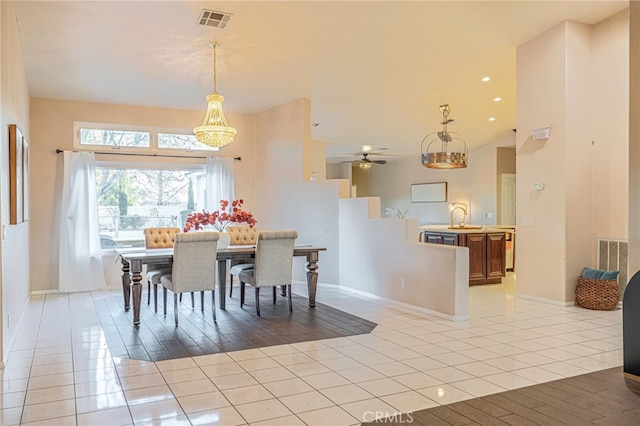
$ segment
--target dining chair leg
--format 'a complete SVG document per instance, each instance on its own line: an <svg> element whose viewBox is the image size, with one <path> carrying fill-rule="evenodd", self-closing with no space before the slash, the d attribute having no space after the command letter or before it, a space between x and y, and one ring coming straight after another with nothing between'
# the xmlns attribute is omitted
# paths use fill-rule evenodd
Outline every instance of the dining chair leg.
<svg viewBox="0 0 640 426"><path fill-rule="evenodd" d="M175 325L178 326L178 295L174 293L174 311Z"/></svg>
<svg viewBox="0 0 640 426"><path fill-rule="evenodd" d="M148 279L147 283L148 285L148 300L147 304L150 305L151 295L151 283Z"/></svg>
<svg viewBox="0 0 640 426"><path fill-rule="evenodd" d="M201 311L204 312L204 304L205 292L203 291L201 291Z"/></svg>
<svg viewBox="0 0 640 426"><path fill-rule="evenodd" d="M167 313L167 288L165 287L163 287L163 301L164 309L163 313L165 317Z"/></svg>
<svg viewBox="0 0 640 426"><path fill-rule="evenodd" d="M274 286L273 289L273 304L276 304L276 286Z"/></svg>
<svg viewBox="0 0 640 426"><path fill-rule="evenodd" d="M245 288L245 283L241 281L240 284L240 307L242 308L244 304Z"/></svg>
<svg viewBox="0 0 640 426"><path fill-rule="evenodd" d="M212 290L211 293L211 303L212 305L213 319L215 323L217 320L216 316L215 297L215 290Z"/></svg>
<svg viewBox="0 0 640 426"><path fill-rule="evenodd" d="M182 293L179 294L179 300L181 304L182 301Z"/></svg>
<svg viewBox="0 0 640 426"><path fill-rule="evenodd" d="M191 295L192 309L196 308L195 307L195 299L194 292L191 292Z"/></svg>
<svg viewBox="0 0 640 426"><path fill-rule="evenodd" d="M158 306L157 305L157 284L154 284L153 288L154 296L154 310L157 315Z"/></svg>
<svg viewBox="0 0 640 426"><path fill-rule="evenodd" d="M229 295L230 299L232 297L233 287L233 275L230 274L230 282L229 291Z"/></svg>
<svg viewBox="0 0 640 426"><path fill-rule="evenodd" d="M259 295L260 287L255 287L255 302L257 315L258 317L262 316L260 314Z"/></svg>
<svg viewBox="0 0 640 426"><path fill-rule="evenodd" d="M291 289L291 285L287 285L288 295L289 312L292 312L292 300Z"/></svg>

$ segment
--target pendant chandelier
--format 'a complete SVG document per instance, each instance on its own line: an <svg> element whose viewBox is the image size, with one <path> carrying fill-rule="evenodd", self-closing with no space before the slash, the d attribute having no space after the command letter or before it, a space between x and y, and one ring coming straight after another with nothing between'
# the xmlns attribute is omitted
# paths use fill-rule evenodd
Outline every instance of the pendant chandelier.
<svg viewBox="0 0 640 426"><path fill-rule="evenodd" d="M457 133L448 131L447 125L454 120L447 118L450 112L449 105L446 104L439 107L443 115L442 123L443 127L442 131L428 134L422 141L421 146L421 159L422 165L428 168L441 169L445 169L466 168L468 153L467 146L464 140L459 137ZM423 150L425 141L427 144L426 152ZM452 150L451 145L455 146L457 150Z"/></svg>
<svg viewBox="0 0 640 426"><path fill-rule="evenodd" d="M206 96L207 104L207 110L203 121L201 125L193 129L196 139L200 142L212 147L217 148L225 146L233 141L237 131L227 123L223 110L222 105L224 97L218 94L216 88L217 84L216 75L216 49L220 43L213 41L209 45L213 50L213 92Z"/></svg>

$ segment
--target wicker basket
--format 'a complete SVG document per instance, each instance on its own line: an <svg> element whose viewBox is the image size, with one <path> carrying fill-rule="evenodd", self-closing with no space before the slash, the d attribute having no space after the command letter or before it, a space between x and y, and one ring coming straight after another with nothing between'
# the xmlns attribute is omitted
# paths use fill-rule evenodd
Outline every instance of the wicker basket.
<svg viewBox="0 0 640 426"><path fill-rule="evenodd" d="M575 291L577 303L584 308L596 310L612 310L617 307L619 300L619 293L617 279L608 280L592 279L580 277Z"/></svg>

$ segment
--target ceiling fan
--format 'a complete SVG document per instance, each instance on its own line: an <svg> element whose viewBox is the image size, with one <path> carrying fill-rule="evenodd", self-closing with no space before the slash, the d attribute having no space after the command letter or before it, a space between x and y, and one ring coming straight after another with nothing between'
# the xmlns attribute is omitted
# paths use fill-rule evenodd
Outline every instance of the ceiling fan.
<svg viewBox="0 0 640 426"><path fill-rule="evenodd" d="M360 168L367 169L372 167L372 164L385 164L388 162L385 160L370 160L368 157L369 153L365 152L362 153L362 158L358 160L344 161L342 162L345 163L350 163L357 164Z"/></svg>

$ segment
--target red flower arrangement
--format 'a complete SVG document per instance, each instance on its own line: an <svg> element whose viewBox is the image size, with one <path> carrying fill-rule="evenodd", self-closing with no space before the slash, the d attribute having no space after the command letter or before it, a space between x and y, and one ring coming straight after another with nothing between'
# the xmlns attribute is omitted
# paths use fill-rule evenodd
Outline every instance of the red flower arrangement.
<svg viewBox="0 0 640 426"><path fill-rule="evenodd" d="M257 222L251 213L242 209L243 199L238 199L231 202L230 212L228 210L230 204L228 200L220 200L220 209L210 213L206 211L192 213L188 215L185 223L184 232L188 232L192 229L199 230L208 225L213 226L218 232L222 232L232 223L246 223L249 227L253 228Z"/></svg>

